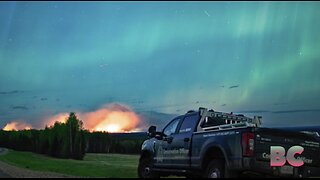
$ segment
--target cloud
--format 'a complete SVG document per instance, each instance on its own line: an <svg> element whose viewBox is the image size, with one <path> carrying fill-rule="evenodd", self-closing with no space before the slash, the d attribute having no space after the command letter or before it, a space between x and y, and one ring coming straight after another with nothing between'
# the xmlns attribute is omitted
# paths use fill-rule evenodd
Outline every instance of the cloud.
<svg viewBox="0 0 320 180"><path fill-rule="evenodd" d="M25 106L13 106L12 109L17 110L28 110L29 108Z"/></svg>
<svg viewBox="0 0 320 180"><path fill-rule="evenodd" d="M266 110L251 110L235 111L238 113L272 113L276 114L285 113L292 113L307 112L320 112L320 109L297 109L293 110L280 110L276 111Z"/></svg>
<svg viewBox="0 0 320 180"><path fill-rule="evenodd" d="M288 110L276 111L271 112L273 113L291 113L306 112L320 112L320 109L297 109L295 110Z"/></svg>
<svg viewBox="0 0 320 180"><path fill-rule="evenodd" d="M162 113L155 111L142 111L138 112L139 117L141 117L141 120L138 127L141 130L147 130L149 126L153 125L157 126L157 129L161 129L170 122L173 118L178 116L178 114L174 114ZM177 111L181 112L183 110L178 109Z"/></svg>
<svg viewBox="0 0 320 180"><path fill-rule="evenodd" d="M12 91L6 91L0 92L0 94L4 95L15 94L22 93L26 91L14 90Z"/></svg>
<svg viewBox="0 0 320 180"><path fill-rule="evenodd" d="M238 111L235 113L264 113L269 112L271 111L265 110L247 110L245 111Z"/></svg>
<svg viewBox="0 0 320 180"><path fill-rule="evenodd" d="M240 87L238 86L240 85L232 85L234 86L230 86L229 89L236 88Z"/></svg>

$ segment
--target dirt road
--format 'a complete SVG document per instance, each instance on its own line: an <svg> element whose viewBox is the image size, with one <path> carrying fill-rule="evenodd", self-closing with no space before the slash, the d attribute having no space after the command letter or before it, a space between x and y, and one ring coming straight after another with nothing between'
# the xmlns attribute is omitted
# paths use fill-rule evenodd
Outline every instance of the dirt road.
<svg viewBox="0 0 320 180"><path fill-rule="evenodd" d="M0 178L8 178L12 177L10 176L6 173L1 170L1 167L0 169ZM6 154L7 150L3 148L0 148L0 155L2 155Z"/></svg>

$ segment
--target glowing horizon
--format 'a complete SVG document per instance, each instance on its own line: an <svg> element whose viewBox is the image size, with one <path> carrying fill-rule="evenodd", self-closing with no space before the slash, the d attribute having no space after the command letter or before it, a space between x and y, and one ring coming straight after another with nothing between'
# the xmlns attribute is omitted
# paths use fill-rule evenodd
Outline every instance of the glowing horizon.
<svg viewBox="0 0 320 180"><path fill-rule="evenodd" d="M112 132L110 133L119 132L130 132L136 129L139 123L141 122L140 117L127 106L122 104L108 104L95 111L91 112L81 112L75 113L79 120L83 121L83 128L87 130L92 132L99 131ZM57 122L66 123L67 119L70 115L67 113L59 113L59 114L46 118L41 122L42 126L37 129L43 129L47 126L49 127L53 126ZM13 121L6 124L3 130L17 130L32 129L33 126L22 121Z"/></svg>

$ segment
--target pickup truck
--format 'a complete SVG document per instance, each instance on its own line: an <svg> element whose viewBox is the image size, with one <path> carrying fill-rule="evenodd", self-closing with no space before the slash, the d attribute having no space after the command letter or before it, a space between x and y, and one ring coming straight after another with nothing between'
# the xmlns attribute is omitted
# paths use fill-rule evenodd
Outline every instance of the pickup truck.
<svg viewBox="0 0 320 180"><path fill-rule="evenodd" d="M175 118L165 126L161 132L157 132L155 126L151 126L148 131L149 139L143 142L138 167L138 176L141 178L154 178L172 175L185 176L190 178L197 177L212 178L235 177L241 177L247 174L253 174L266 176L303 177L320 177L320 146L319 139L312 135L305 133L272 128L261 127L261 117L257 116L250 118L240 114L218 112L200 107L198 111L191 111ZM287 152L290 147L295 146L303 146L304 152L293 157L303 159L304 164L299 167L292 166L287 162L282 166L270 166L270 146L283 146Z"/></svg>

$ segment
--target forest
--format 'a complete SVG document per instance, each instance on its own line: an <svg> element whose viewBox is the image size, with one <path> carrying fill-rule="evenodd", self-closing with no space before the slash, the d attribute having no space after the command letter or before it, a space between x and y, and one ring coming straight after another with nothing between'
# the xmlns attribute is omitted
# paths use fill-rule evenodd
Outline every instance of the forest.
<svg viewBox="0 0 320 180"><path fill-rule="evenodd" d="M20 151L28 151L46 155L58 158L75 159L82 160L86 153L110 153L133 154L140 154L141 145L147 137L145 133L118 133L114 134L106 132L90 132L84 129L82 121L78 119L75 113L71 112L65 123L57 122L52 126L40 130L32 129L29 130L9 131L0 130L0 147L4 147Z"/></svg>

